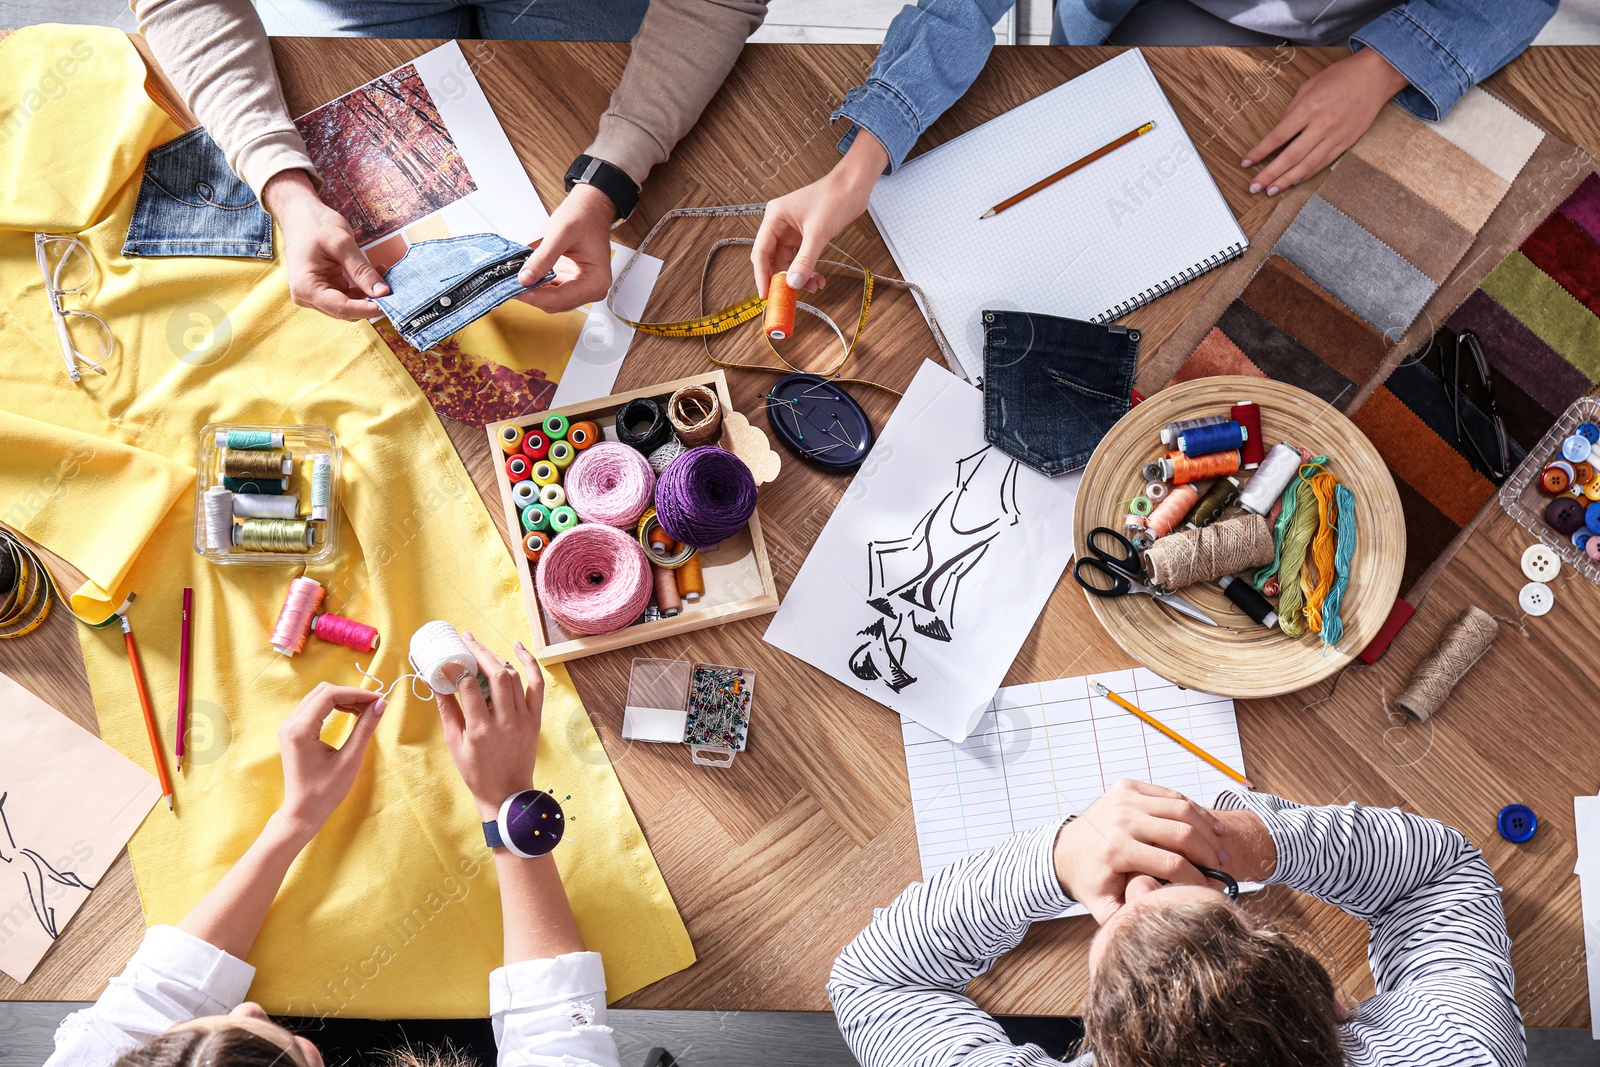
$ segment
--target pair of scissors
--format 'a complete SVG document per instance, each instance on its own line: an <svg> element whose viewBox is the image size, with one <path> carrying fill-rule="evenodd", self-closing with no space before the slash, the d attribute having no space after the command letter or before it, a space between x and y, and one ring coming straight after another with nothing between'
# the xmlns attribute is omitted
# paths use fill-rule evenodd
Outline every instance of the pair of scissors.
<svg viewBox="0 0 1600 1067"><path fill-rule="evenodd" d="M1074 564L1073 575L1078 584L1091 595L1108 598L1120 597L1135 593L1146 595L1182 614L1205 625L1215 627L1219 624L1192 604L1173 594L1159 591L1148 584L1136 550L1130 541L1112 529L1098 526L1089 532L1086 543L1092 555L1080 555ZM1097 577L1085 578L1086 568Z"/></svg>

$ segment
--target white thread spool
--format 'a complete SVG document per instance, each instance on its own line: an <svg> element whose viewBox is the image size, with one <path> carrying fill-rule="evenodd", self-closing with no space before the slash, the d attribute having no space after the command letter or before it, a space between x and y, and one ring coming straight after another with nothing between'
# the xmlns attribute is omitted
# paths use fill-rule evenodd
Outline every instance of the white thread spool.
<svg viewBox="0 0 1600 1067"><path fill-rule="evenodd" d="M326 454L317 454L312 457L311 498L310 519L320 521L328 520L331 503L331 457Z"/></svg>
<svg viewBox="0 0 1600 1067"><path fill-rule="evenodd" d="M1278 443L1269 453L1246 485L1238 500L1239 506L1249 513L1264 515L1268 513L1298 471L1301 465L1301 455L1296 447L1287 443Z"/></svg>
<svg viewBox="0 0 1600 1067"><path fill-rule="evenodd" d="M647 460L653 471L659 476L672 461L682 455L686 450L685 445L674 435L669 440L647 456Z"/></svg>
<svg viewBox="0 0 1600 1067"><path fill-rule="evenodd" d="M566 493L561 483L550 483L539 490L539 502L549 510L566 505Z"/></svg>
<svg viewBox="0 0 1600 1067"><path fill-rule="evenodd" d="M1166 482L1152 481L1146 487L1144 495L1153 503L1158 503L1166 497L1172 489Z"/></svg>
<svg viewBox="0 0 1600 1067"><path fill-rule="evenodd" d="M292 519L298 517L298 501L296 497L284 495L238 493L233 496L232 505L232 514L241 518L273 518Z"/></svg>
<svg viewBox="0 0 1600 1067"><path fill-rule="evenodd" d="M233 546L233 493L224 487L218 485L207 488L204 498L206 548L213 552L228 552Z"/></svg>
<svg viewBox="0 0 1600 1067"><path fill-rule="evenodd" d="M457 692L463 679L475 677L478 669L477 661L454 627L446 621L436 620L424 625L413 634L410 644L409 659L412 668L434 692L450 694Z"/></svg>

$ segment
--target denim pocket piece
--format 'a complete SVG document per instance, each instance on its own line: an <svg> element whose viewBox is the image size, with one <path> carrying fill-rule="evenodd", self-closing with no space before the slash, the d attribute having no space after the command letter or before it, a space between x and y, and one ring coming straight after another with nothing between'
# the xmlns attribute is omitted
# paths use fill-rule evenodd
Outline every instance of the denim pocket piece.
<svg viewBox="0 0 1600 1067"><path fill-rule="evenodd" d="M419 351L425 351L495 308L553 278L553 271L530 288L519 283L517 276L531 249L493 233L476 234L414 243L384 277L392 294L375 300L407 343Z"/></svg>
<svg viewBox="0 0 1600 1067"><path fill-rule="evenodd" d="M197 128L148 152L136 204L122 251L124 256L206 256L273 259L272 221L248 185L231 171L221 150L203 128Z"/></svg>
<svg viewBox="0 0 1600 1067"><path fill-rule="evenodd" d="M985 311L984 390L986 440L1006 453L1046 476L1057 476L1084 466L1103 436L1129 410L1138 354L1139 330L1016 311Z"/></svg>

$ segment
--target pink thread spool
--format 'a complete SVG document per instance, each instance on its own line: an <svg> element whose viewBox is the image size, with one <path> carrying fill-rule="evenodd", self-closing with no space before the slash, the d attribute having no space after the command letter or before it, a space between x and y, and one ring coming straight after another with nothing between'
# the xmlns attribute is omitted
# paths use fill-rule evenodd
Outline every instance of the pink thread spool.
<svg viewBox="0 0 1600 1067"><path fill-rule="evenodd" d="M1194 486L1186 483L1175 487L1147 518L1144 526L1153 537L1158 538L1166 536L1179 526L1199 502L1200 494Z"/></svg>
<svg viewBox="0 0 1600 1067"><path fill-rule="evenodd" d="M358 621L328 613L313 616L311 630L319 638L329 642L365 652L375 651L380 641L380 635L376 628Z"/></svg>
<svg viewBox="0 0 1600 1067"><path fill-rule="evenodd" d="M302 651L312 630L313 614L324 598L325 592L319 581L299 576L291 582L271 637L271 645L276 652L291 657Z"/></svg>
<svg viewBox="0 0 1600 1067"><path fill-rule="evenodd" d="M653 500L657 477L645 456L635 448L621 443L608 441L595 444L581 452L568 470L563 481L568 503L583 521L617 527L632 527Z"/></svg>
<svg viewBox="0 0 1600 1067"><path fill-rule="evenodd" d="M535 575L539 601L552 617L568 634L585 635L609 633L622 629L638 619L649 602L654 588L650 563L644 550L634 538L615 527L594 523L583 523L557 536L543 552ZM592 454L599 444L584 454Z"/></svg>

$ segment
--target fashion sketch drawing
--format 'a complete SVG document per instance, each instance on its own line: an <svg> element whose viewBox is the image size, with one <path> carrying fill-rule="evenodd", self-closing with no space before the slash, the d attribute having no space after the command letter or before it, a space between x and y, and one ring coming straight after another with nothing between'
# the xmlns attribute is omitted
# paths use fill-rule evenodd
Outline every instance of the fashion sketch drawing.
<svg viewBox="0 0 1600 1067"><path fill-rule="evenodd" d="M3 809L9 793L0 793L0 863L8 878L19 878L24 885L35 917L43 931L53 940L59 938L60 932L56 919L56 909L49 904L49 898L61 892L59 887L76 888L87 892L93 888L72 871L60 871L32 848L18 847ZM8 896L0 892L0 900Z"/></svg>
<svg viewBox="0 0 1600 1067"><path fill-rule="evenodd" d="M865 681L880 680L897 694L918 681L906 665L913 642L950 643L961 627L979 622L958 614L962 585L983 580L985 560L991 557L996 539L1021 521L1016 492L1018 462L989 446L955 461L954 483L903 537L868 542L866 549L868 576L867 605L879 615L856 634L863 639L848 656L851 673Z"/></svg>

